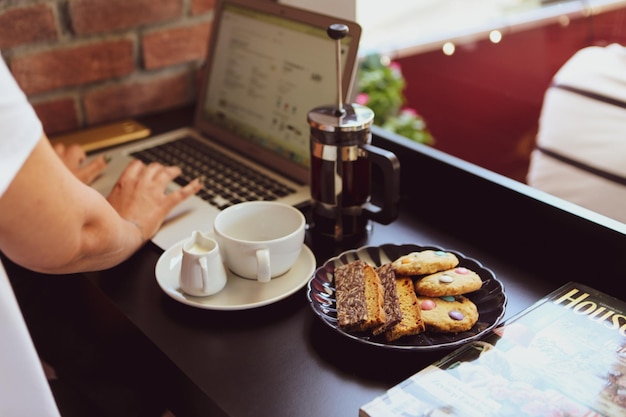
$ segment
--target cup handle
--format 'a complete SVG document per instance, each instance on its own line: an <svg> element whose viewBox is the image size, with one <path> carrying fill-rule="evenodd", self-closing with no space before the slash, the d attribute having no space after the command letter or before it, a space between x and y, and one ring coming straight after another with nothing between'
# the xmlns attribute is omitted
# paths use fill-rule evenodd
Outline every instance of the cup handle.
<svg viewBox="0 0 626 417"><path fill-rule="evenodd" d="M198 259L200 266L202 278L201 282L202 286L202 289L203 293L207 289L209 281L208 266L207 260L205 257L201 257Z"/></svg>
<svg viewBox="0 0 626 417"><path fill-rule="evenodd" d="M256 251L257 263L257 280L260 282L269 282L271 279L271 273L269 252L269 248L263 248Z"/></svg>

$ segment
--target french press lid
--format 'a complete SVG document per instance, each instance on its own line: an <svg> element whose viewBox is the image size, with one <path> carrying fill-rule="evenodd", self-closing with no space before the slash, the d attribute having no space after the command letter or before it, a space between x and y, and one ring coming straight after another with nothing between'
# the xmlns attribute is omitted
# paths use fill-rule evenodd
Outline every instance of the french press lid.
<svg viewBox="0 0 626 417"><path fill-rule="evenodd" d="M311 128L327 132L354 132L366 130L372 125L374 117L374 112L368 107L357 104L348 104L344 106L344 112L338 115L337 108L332 106L325 106L312 109L308 114L307 118Z"/></svg>

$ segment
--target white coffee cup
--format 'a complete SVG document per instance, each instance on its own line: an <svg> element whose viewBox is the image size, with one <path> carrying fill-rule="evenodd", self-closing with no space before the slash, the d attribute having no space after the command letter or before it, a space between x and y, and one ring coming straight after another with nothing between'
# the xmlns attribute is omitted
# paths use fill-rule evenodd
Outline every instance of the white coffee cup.
<svg viewBox="0 0 626 417"><path fill-rule="evenodd" d="M226 284L227 280L227 274L222 260L217 241L209 236L198 231L194 231L189 239L184 242L182 246L182 255L180 277L180 286L183 292L193 296L206 296L215 294L222 290Z"/></svg>
<svg viewBox="0 0 626 417"><path fill-rule="evenodd" d="M221 211L217 216L213 225L215 236L219 244L221 253L227 267L235 274L244 278L255 279L261 282L268 282L273 278L286 273L295 263L298 258L304 243L306 221L304 215L296 208L282 203L266 201L256 201L236 204Z"/></svg>

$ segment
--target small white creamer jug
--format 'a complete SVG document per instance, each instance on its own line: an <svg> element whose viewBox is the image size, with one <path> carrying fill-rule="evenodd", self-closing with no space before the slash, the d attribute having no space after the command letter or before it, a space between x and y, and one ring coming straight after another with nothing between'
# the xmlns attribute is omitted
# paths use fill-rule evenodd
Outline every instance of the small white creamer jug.
<svg viewBox="0 0 626 417"><path fill-rule="evenodd" d="M183 292L189 295L196 296L206 296L215 294L222 290L226 284L227 280L227 273L221 258L218 243L211 237L198 231L194 231L189 239L183 243L180 277L180 286Z"/></svg>

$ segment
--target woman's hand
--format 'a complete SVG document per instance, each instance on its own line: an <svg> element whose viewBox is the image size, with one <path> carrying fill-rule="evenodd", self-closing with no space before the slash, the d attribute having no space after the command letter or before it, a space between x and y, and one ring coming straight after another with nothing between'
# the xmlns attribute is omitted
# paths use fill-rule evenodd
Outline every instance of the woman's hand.
<svg viewBox="0 0 626 417"><path fill-rule="evenodd" d="M68 168L79 180L88 185L89 185L103 172L107 165L105 157L101 156L92 160L88 163L85 164L86 154L78 144L73 144L68 146L58 143L53 145L53 148L57 154Z"/></svg>
<svg viewBox="0 0 626 417"><path fill-rule="evenodd" d="M175 178L180 175L181 171L178 167L168 167L155 163L146 165L137 160L130 163L120 177L107 199L120 216L134 224L140 229L144 240L151 238L158 230L164 219L175 206L201 189L201 185L198 180L193 181L185 187L169 193L165 192L167 186ZM101 156L85 164L86 154L79 145L64 146L63 144L56 144L52 147L68 169L82 182L89 185L103 172L107 165L105 157Z"/></svg>
<svg viewBox="0 0 626 417"><path fill-rule="evenodd" d="M133 160L122 174L107 199L121 217L137 225L142 232L144 240L151 238L158 230L165 218L174 207L187 198L199 191L202 185L197 178L184 187L166 193L166 188L171 181L182 173L179 167L171 166L167 167L157 163L144 164L138 160Z"/></svg>

